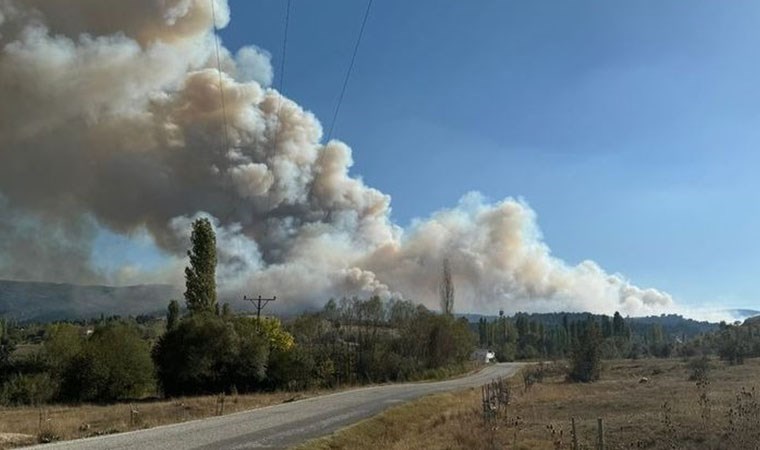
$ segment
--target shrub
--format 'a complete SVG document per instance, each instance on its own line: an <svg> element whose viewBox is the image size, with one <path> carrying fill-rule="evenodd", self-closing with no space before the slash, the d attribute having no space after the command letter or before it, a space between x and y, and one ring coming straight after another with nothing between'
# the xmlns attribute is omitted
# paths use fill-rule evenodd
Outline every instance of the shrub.
<svg viewBox="0 0 760 450"><path fill-rule="evenodd" d="M0 392L0 402L5 405L37 405L49 402L54 397L57 387L55 382L45 373L26 375L18 374L11 376L9 380L4 383Z"/></svg>
<svg viewBox="0 0 760 450"><path fill-rule="evenodd" d="M154 371L147 343L141 339L139 332L132 327L123 324L115 323L96 329L92 336L85 343L81 352L70 361L64 372L60 395L64 400L104 402L141 397L152 390L154 386Z"/></svg>
<svg viewBox="0 0 760 450"><path fill-rule="evenodd" d="M233 385L230 372L239 352L239 341L232 324L210 313L197 313L183 320L173 329L167 331L159 340L153 349L152 356L156 366L156 371L159 384L165 395L170 396L217 393L229 388Z"/></svg>
<svg viewBox="0 0 760 450"><path fill-rule="evenodd" d="M82 352L85 342L80 330L77 326L70 324L63 323L50 325L47 330L47 335L42 348L42 354L48 365L54 378L61 378L71 362Z"/></svg>
<svg viewBox="0 0 760 450"><path fill-rule="evenodd" d="M703 357L691 359L688 363L688 368L690 372L689 377L689 381L699 381L706 380L708 377L710 369L710 360L705 356L701 356Z"/></svg>

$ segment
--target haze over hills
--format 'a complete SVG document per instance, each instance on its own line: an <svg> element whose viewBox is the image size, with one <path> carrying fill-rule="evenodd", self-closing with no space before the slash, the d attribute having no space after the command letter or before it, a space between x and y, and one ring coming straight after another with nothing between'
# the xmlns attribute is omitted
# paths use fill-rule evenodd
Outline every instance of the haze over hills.
<svg viewBox="0 0 760 450"><path fill-rule="evenodd" d="M72 320L92 318L104 315L134 316L144 314L163 314L167 304L171 298L182 298L181 288L166 284L147 284L128 286L107 286L41 282L0 280L0 316L12 318L21 321L39 321ZM643 324L672 322L675 318L679 325L691 325L703 332L705 328L712 328L707 321L696 321L689 318L673 315L635 317L635 322ZM728 317L741 320L760 315L760 311L748 309L732 309L724 311ZM550 321L550 317L561 319L563 315L569 314L574 316L588 313L558 313L530 314L532 318L543 322ZM499 316L463 313L458 315L466 318L472 322L477 322L482 316L490 320Z"/></svg>
<svg viewBox="0 0 760 450"><path fill-rule="evenodd" d="M156 313L165 309L169 299L180 296L181 292L173 286L160 284L118 287L106 286L89 286L55 283L0 280L0 315L20 321L44 321L84 319L100 316L100 314L125 316Z"/></svg>
<svg viewBox="0 0 760 450"><path fill-rule="evenodd" d="M760 315L760 311L751 309L736 308L738 309L728 309L724 311L736 320L743 320L754 317Z"/></svg>

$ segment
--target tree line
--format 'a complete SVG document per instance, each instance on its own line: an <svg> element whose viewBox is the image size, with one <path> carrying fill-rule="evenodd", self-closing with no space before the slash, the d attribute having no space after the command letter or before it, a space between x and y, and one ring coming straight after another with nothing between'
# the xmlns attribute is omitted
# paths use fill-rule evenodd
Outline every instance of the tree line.
<svg viewBox="0 0 760 450"><path fill-rule="evenodd" d="M454 292L448 265L444 270L441 295L447 306L442 315L405 300L384 301L378 297L329 300L322 311L303 314L284 324L276 318L258 318L234 313L226 303L220 306L217 300L215 276L216 260L214 231L208 219L198 219L193 224L189 264L185 271L186 286L184 309L176 299L169 302L163 327L144 319L102 318L87 324L67 323L19 326L0 321L0 404L40 404L50 402L107 402L156 396L167 397L283 389L303 389L375 382L408 380L443 376L466 367L476 340L466 319L455 319L452 313ZM17 345L21 336L41 343L29 351Z"/></svg>
<svg viewBox="0 0 760 450"><path fill-rule="evenodd" d="M321 311L303 314L285 323L275 318L258 318L234 313L227 304L219 306L216 290L216 237L208 219L194 221L186 277L185 306L175 299L168 304L165 320L158 322L148 317L127 318L105 317L86 323L62 323L20 326L0 320L0 404L37 404L49 402L106 402L155 396L165 397L285 389L304 389L342 385L441 377L465 368L475 346L494 349L498 361L564 359L569 361L568 379L591 382L599 377L601 359L653 357L717 355L731 363L741 363L747 357L760 356L760 324L722 324L713 332L705 332L707 325L673 316L662 316L660 320L623 318L618 312L612 316L572 313L503 315L481 319L471 325L465 317L456 318L453 311L455 290L449 260L444 260L440 289L440 315L410 301L375 297L330 299Z"/></svg>

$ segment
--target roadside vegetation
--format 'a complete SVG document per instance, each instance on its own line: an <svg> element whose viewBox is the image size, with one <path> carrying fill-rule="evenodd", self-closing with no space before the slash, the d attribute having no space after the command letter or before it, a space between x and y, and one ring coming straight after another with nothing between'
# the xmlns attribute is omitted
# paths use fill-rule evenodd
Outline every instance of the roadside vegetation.
<svg viewBox="0 0 760 450"><path fill-rule="evenodd" d="M605 362L600 381L593 383L569 383L563 371L547 365L542 382L527 386L522 381L527 377L514 377L510 380L511 400L504 413L490 420L484 419L480 388L432 396L390 409L382 414L329 436L303 444L298 450L335 450L360 448L369 450L450 449L573 449L572 418L576 419L578 448L597 449L597 418L603 418L606 449L642 448L653 449L733 449L756 448L760 433L760 380L760 359L748 359L744 365L732 365L714 358L707 359L707 373L702 359L650 359L636 360L611 360Z"/></svg>

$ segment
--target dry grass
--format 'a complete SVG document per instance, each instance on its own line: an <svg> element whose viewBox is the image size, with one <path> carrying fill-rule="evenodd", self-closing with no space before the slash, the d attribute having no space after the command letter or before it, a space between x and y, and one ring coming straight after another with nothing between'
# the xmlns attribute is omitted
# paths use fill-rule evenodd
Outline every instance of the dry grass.
<svg viewBox="0 0 760 450"><path fill-rule="evenodd" d="M213 416L219 414L219 396L199 396L160 401L155 400L105 405L46 405L40 408L30 407L0 407L0 449L15 447L32 443L75 439L147 428ZM224 414L253 409L358 387L347 385L338 389L327 389L302 392L279 392L226 396L224 404ZM444 370L429 374L427 379L445 379L466 375L482 369L483 365L470 364L450 370Z"/></svg>
<svg viewBox="0 0 760 450"><path fill-rule="evenodd" d="M432 396L393 409L329 437L307 443L300 450L333 449L477 449L499 448L544 449L571 449L570 417L576 417L580 448L595 448L596 418L604 418L607 449L639 448L660 449L732 449L757 448L760 444L760 393L754 393L751 388L760 385L760 360L749 360L743 366L726 366L714 360L709 384L701 388L693 381L689 381L689 370L683 361L670 360L615 361L607 362L602 381L590 384L569 384L557 375L523 393L522 385L516 389L507 416L485 425L480 412L480 389L471 389L457 393ZM640 384L641 377L647 377L649 382ZM511 382L517 386L518 376Z"/></svg>
<svg viewBox="0 0 760 450"><path fill-rule="evenodd" d="M0 448L7 448L17 445L28 444L29 435L34 436L34 441L65 440L146 428L212 416L217 414L219 410L218 398L214 395L161 401L140 402L129 404L66 406L64 405L52 405L41 408L26 407L0 408ZM226 396L224 404L224 414L277 404L319 394L319 391L296 393L279 392L232 396ZM19 436L12 436L11 433L26 435L26 440Z"/></svg>

